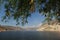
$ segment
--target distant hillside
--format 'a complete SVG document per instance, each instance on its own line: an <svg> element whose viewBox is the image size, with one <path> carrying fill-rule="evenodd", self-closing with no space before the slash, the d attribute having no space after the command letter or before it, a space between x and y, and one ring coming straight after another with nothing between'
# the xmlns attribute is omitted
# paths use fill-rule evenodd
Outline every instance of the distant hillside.
<svg viewBox="0 0 60 40"><path fill-rule="evenodd" d="M1 26L0 24L0 31L6 31L17 30L24 30L20 27L16 27L10 26Z"/></svg>
<svg viewBox="0 0 60 40"><path fill-rule="evenodd" d="M60 23L57 21L51 21L49 26L48 23L44 23L41 25L40 26L38 25L40 27L37 27L33 28L35 27L29 28L23 28L19 27L7 26L1 26L0 24L0 32L3 31L8 31L15 30L19 31L17 30L22 31L60 31Z"/></svg>
<svg viewBox="0 0 60 40"><path fill-rule="evenodd" d="M1 26L0 24L0 32L3 31L13 31L11 30L17 31L15 30L20 31L33 31L37 29L38 28L27 28L29 27L25 28L21 27L23 28L19 27L15 27L11 26Z"/></svg>
<svg viewBox="0 0 60 40"><path fill-rule="evenodd" d="M60 23L57 21L51 21L49 26L48 23L43 23L38 29L37 27L37 31L60 31Z"/></svg>

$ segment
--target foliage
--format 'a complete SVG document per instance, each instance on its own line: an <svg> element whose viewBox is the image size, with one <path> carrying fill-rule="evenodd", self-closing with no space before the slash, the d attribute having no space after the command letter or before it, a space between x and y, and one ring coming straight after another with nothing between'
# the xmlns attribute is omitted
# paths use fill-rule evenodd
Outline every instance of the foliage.
<svg viewBox="0 0 60 40"><path fill-rule="evenodd" d="M45 16L47 18L45 20L49 21L48 22L52 20L54 18L59 21L60 21L60 0L0 0L0 4L4 3L4 6L6 10L5 11L5 17L4 15L3 20L6 19L11 19L12 16L13 18L13 19L17 21L17 24L21 23L19 22L19 20L23 21L21 22L23 24L28 23L27 18L31 16L32 12L35 12L36 8L37 8L41 14ZM37 7L36 6L36 4L38 4Z"/></svg>
<svg viewBox="0 0 60 40"><path fill-rule="evenodd" d="M43 12L42 14L45 15L45 17L47 17L48 20L52 20L53 19L53 16L56 20L60 21L60 0L39 0L39 4L41 5L39 7L40 7L39 12L41 13L41 12ZM45 5L42 7L42 5ZM42 5L41 4L42 4ZM41 7L42 7L42 8Z"/></svg>

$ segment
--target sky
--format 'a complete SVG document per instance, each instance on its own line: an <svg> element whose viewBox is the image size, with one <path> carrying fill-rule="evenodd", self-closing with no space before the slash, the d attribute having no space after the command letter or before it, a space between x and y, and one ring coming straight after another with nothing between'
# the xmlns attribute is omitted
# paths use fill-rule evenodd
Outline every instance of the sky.
<svg viewBox="0 0 60 40"><path fill-rule="evenodd" d="M28 18L28 24L25 24L23 27L35 27L43 23L41 22L43 21L45 17L38 13L40 12L36 11L33 13L32 13L31 17ZM16 26L16 24L16 22L12 19L8 20L10 21L6 23L1 21L1 19L5 12L4 13L4 9L3 4L0 9L1 9L0 12L0 25L4 25L11 26ZM22 27L23 26L21 25L17 25L18 26Z"/></svg>

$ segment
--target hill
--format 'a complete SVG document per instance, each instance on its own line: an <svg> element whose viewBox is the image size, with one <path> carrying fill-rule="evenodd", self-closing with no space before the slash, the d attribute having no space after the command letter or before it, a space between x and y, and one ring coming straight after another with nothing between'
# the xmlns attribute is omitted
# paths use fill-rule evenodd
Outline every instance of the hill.
<svg viewBox="0 0 60 40"><path fill-rule="evenodd" d="M0 24L0 32L3 31L10 31L15 30L19 30L19 31L23 29L21 27L17 27L9 26L1 26Z"/></svg>
<svg viewBox="0 0 60 40"><path fill-rule="evenodd" d="M38 29L37 27L37 31L60 31L60 23L57 21L51 21L49 26L48 23L44 23L40 26L39 27Z"/></svg>

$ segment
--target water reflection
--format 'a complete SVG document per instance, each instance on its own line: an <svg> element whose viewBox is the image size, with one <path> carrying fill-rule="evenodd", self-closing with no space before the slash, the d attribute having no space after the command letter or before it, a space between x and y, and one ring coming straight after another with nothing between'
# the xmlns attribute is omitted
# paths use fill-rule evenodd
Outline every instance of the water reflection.
<svg viewBox="0 0 60 40"><path fill-rule="evenodd" d="M42 31L44 32L40 31L41 32L35 31L9 31L5 32L0 32L0 40L60 40L60 36L59 32L52 32Z"/></svg>

